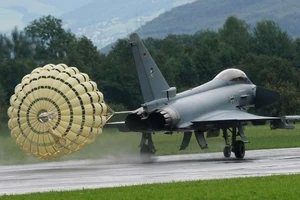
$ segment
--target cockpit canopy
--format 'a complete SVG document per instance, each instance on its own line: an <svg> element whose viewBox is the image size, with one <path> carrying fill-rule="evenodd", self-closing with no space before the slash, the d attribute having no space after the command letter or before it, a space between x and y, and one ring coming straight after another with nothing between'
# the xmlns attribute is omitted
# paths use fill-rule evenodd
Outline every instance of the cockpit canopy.
<svg viewBox="0 0 300 200"><path fill-rule="evenodd" d="M251 82L250 80L244 72L238 69L232 68L224 70L217 75L214 79L221 79L227 81L231 81L237 83L250 84Z"/></svg>

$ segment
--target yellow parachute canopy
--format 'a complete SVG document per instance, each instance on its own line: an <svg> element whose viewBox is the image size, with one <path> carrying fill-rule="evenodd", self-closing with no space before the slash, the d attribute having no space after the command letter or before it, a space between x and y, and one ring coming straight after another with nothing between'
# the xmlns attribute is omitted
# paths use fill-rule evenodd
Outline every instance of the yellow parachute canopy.
<svg viewBox="0 0 300 200"><path fill-rule="evenodd" d="M57 158L74 152L95 141L96 136L102 133L102 128L108 119L114 112L105 104L102 93L98 91L97 84L89 79L88 75L80 72L76 67L69 67L63 64L55 65L50 64L41 68L37 68L23 78L20 84L15 87L15 94L11 96L8 112L9 120L8 125L11 130L11 135L19 146L25 152L38 158L48 159Z"/></svg>

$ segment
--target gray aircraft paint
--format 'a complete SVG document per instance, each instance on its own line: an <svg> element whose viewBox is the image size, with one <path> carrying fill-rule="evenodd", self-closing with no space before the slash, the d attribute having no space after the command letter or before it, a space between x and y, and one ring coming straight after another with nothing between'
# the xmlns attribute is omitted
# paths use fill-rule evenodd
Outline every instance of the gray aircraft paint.
<svg viewBox="0 0 300 200"><path fill-rule="evenodd" d="M255 89L255 85L248 85L244 84L240 85L228 85L224 82L225 87L220 86L220 87L194 94L188 95L190 94L182 95L178 95L175 99L179 100L170 102L168 106L172 108L177 110L180 114L181 120L178 125L178 128L184 128L184 124L190 122L190 126L192 121L202 121L213 117L218 116L219 112L236 110L239 105L240 100L241 100L240 96L245 94L249 94L250 105L252 105L251 99L253 99ZM216 81L218 85L221 82ZM193 93L192 89L190 92Z"/></svg>
<svg viewBox="0 0 300 200"><path fill-rule="evenodd" d="M135 35L135 33L130 36L131 44L135 61L141 88L144 100L144 102L148 102L157 99L162 98L162 92L169 89L170 88L168 84L155 63L150 54L136 33Z"/></svg>
<svg viewBox="0 0 300 200"><path fill-rule="evenodd" d="M261 107L273 103L279 99L279 95L277 92L256 86L248 79L244 72L237 69L231 69L225 70L218 75L212 80L204 84L186 91L176 94L176 88L169 86L165 79L146 48L144 44L136 33L133 33L130 38L133 53L144 101L140 108L128 115L124 122L114 123L108 123L108 126L112 125L123 126L122 130L129 131L147 132L158 131L174 131L197 130L207 131L211 128L228 128L236 126L242 122L273 121L281 121L281 117L271 117L259 116L247 113L248 108L253 107ZM165 123L165 126L150 126L154 123ZM239 78L245 78L244 79L238 80Z"/></svg>
<svg viewBox="0 0 300 200"><path fill-rule="evenodd" d="M243 128L249 121L254 125L263 125L269 120L272 129L281 128L287 129L294 128L286 123L291 122L300 121L300 116L271 117L259 116L248 113L247 110L252 107L256 109L276 102L279 98L279 93L265 88L258 87L251 82L245 73L238 69L227 69L222 71L212 80L204 84L186 91L176 94L176 87L170 87L149 53L144 44L136 33L130 35L131 44L144 101L140 108L128 114L123 122L108 122L106 126L118 127L120 131L129 132L142 132L142 136L140 144L140 151L142 160L148 162L156 151L152 137L152 132L163 132L167 134L171 134L175 131L180 132L184 132L180 150L182 150L188 147L193 132L198 143L201 149L209 148L204 135L206 131L206 137L215 137L219 136L221 129L225 143L223 151L224 156L228 158L233 151L236 158L241 159L245 157L245 143L249 142L245 135Z"/></svg>

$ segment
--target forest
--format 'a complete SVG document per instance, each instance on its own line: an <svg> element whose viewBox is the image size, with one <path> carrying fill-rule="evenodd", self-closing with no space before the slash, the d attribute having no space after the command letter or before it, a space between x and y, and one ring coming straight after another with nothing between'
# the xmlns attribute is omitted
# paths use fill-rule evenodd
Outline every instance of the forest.
<svg viewBox="0 0 300 200"><path fill-rule="evenodd" d="M212 79L221 71L228 68L237 68L242 70L247 74L254 84L280 92L281 98L279 102L260 111L252 111L261 114L275 116L287 114L300 114L300 38L293 38L273 21L266 20L258 21L254 27L250 28L247 22L230 15L226 20L222 28L217 31L209 30L200 30L192 35L183 34L179 35L169 35L163 39L148 38L144 40L146 45L170 86L176 86L179 92L202 84ZM62 63L77 67L80 71L88 74L92 80L96 82L100 91L104 94L105 100L114 110L128 110L135 109L143 103L130 44L128 39L119 39L107 55L100 52L90 39L84 36L79 37L63 27L62 20L49 15L33 21L23 29L14 28L10 34L0 34L0 94L1 122L6 122L10 96L14 93L14 88L21 80L23 76L31 72L34 68L43 66L49 63L57 64Z"/></svg>
<svg viewBox="0 0 300 200"><path fill-rule="evenodd" d="M254 27L256 22L263 19L269 19L273 20L277 23L293 37L299 37L300 29L298 25L298 20L300 16L300 6L299 1L295 0L248 0L237 1L235 0L198 0L191 3L182 5L164 13L143 25L136 31L143 37L163 37L170 33L175 34L179 34L183 33L192 34L200 29L210 29L217 30L222 27L222 26L229 14L231 15L235 15L242 19L247 20L246 23Z"/></svg>

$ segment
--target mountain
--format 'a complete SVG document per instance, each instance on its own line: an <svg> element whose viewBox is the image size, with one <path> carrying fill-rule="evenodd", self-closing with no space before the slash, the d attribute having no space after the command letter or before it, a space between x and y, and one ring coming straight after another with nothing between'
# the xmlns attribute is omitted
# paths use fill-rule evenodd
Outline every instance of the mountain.
<svg viewBox="0 0 300 200"><path fill-rule="evenodd" d="M257 20L268 19L273 20L276 22L292 36L296 37L300 36L300 27L297 25L300 20L300 1L296 0L208 0L133 0L129 1L119 0L62 0L1 0L0 9L0 32L5 33L9 32L16 26L23 28L31 21L45 15L52 15L63 20L64 26L79 36L84 34L93 41L100 48L105 47L120 38L128 37L128 34L136 30L140 33L142 37L163 37L171 33L193 33L200 30L207 29L212 29L216 30L222 27L224 22L228 16L234 15L253 26Z"/></svg>
<svg viewBox="0 0 300 200"><path fill-rule="evenodd" d="M137 31L143 37L163 37L171 33L175 34L186 33L194 33L197 31L205 29L211 29L216 30L222 27L226 19L230 15L234 15L244 20L253 27L256 21L266 19L275 21L277 23L293 37L300 37L300 31L299 23L300 19L300 1L296 0L224 0L199 0L192 3L180 6L162 14L153 20L148 22Z"/></svg>
<svg viewBox="0 0 300 200"><path fill-rule="evenodd" d="M173 8L196 0L130 0L132 1L116 0L113 1L109 0L53 0L1 0L0 9L1 18L0 19L0 32L6 33L13 29L13 27L17 26L21 28L25 27L31 21L45 15L52 15L63 20L65 27L71 29L71 31L78 35L85 35L91 39L97 46L102 47L112 43L117 39L125 37L131 32L138 28L146 22L151 20L157 17L161 14L172 9Z"/></svg>
<svg viewBox="0 0 300 200"><path fill-rule="evenodd" d="M64 0L63 2L58 0L21 0L23 1L15 0L1 0L0 9L1 18L0 19L0 32L8 32L14 28L12 27L19 26L17 27L22 28L25 26L31 21L40 17L44 15L48 15L50 14L56 17L58 17L65 13L84 5L90 1L88 0L75 0L77 1L69 0Z"/></svg>
<svg viewBox="0 0 300 200"><path fill-rule="evenodd" d="M162 1L156 0L130 0L132 1L117 0L113 1L109 0L103 0L99 1L95 0L87 4L70 12L63 14L62 18L66 24L66 26L79 35L85 35L91 39L98 47L103 47L113 42L119 38L123 38L147 22L157 17L161 14L177 6L194 1L196 0L166 0Z"/></svg>

